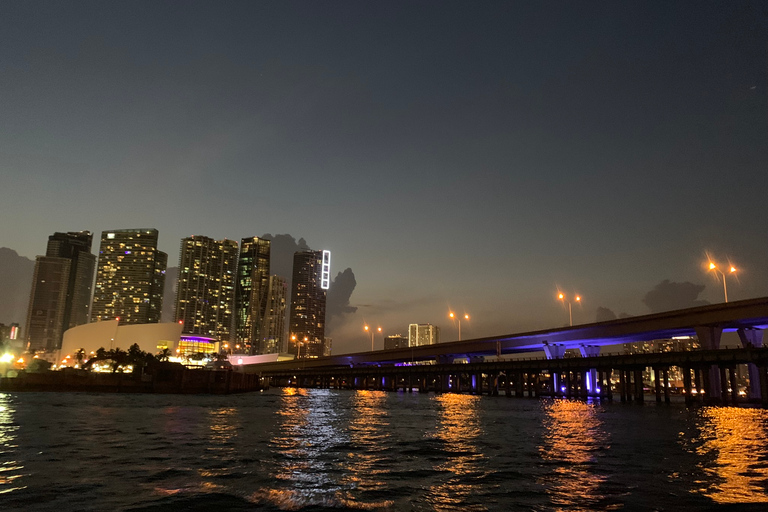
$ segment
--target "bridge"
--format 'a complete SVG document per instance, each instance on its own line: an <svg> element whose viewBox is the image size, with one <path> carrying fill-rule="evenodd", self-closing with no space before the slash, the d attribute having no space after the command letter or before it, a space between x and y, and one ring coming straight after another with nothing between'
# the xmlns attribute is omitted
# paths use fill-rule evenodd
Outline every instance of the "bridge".
<svg viewBox="0 0 768 512"><path fill-rule="evenodd" d="M676 367L682 370L685 398L720 402L737 401L735 371L737 365L747 364L749 371L749 399L768 406L768 349L763 348L763 331L768 325L768 297L759 298L575 326L415 347L250 365L242 370L261 374L277 385L323 386L446 392L468 392L525 396L563 396L613 398L614 386L623 400L643 401L644 392L643 372L650 368L654 373L656 399L669 401L669 368ZM602 346L644 341L665 340L682 337L696 337L702 350L646 354L600 355ZM737 332L741 347L736 349L722 349L720 345L723 332ZM577 349L581 357L569 357L568 349Z"/></svg>

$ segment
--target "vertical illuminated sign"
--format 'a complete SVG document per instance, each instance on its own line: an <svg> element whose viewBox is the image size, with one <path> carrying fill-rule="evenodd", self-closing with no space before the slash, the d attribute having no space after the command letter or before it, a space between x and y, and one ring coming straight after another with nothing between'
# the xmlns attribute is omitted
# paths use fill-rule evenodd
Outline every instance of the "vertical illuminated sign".
<svg viewBox="0 0 768 512"><path fill-rule="evenodd" d="M16 325L12 326L11 327L10 332L9 339L14 340L16 340L18 336L18 330L19 330L18 326L14 326Z"/></svg>
<svg viewBox="0 0 768 512"><path fill-rule="evenodd" d="M322 256L321 282L321 289L329 289L330 283L330 262L331 254L329 250L324 250Z"/></svg>

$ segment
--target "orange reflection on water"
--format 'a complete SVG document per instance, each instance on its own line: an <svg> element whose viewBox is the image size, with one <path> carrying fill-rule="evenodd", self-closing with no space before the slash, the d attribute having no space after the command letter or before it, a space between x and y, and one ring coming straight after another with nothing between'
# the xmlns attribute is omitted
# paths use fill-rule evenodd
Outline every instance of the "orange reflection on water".
<svg viewBox="0 0 768 512"><path fill-rule="evenodd" d="M383 490L386 484L379 476L389 472L384 454L386 447L385 442L389 434L389 418L386 408L387 392L381 391L358 390L353 397L351 415L349 426L349 440L351 445L357 448L355 452L349 453L341 468L344 472L343 483L352 488L352 494L339 499L347 506L357 508L378 508L391 506L392 502L363 503L353 497L359 492Z"/></svg>
<svg viewBox="0 0 768 512"><path fill-rule="evenodd" d="M435 470L448 472L452 475L448 480L431 487L428 500L436 510L488 510L485 506L466 502L471 498L476 485L473 480L484 477L487 472L481 468L485 457L476 446L476 441L482 432L479 415L480 396L447 393L435 396L434 400L440 404L440 411L436 428L435 437L445 443L445 450L450 454L445 462L436 466Z"/></svg>
<svg viewBox="0 0 768 512"><path fill-rule="evenodd" d="M768 492L765 485L768 480L768 466L765 461L768 457L768 410L730 407L709 407L701 410L698 441L702 443L695 449L697 454L711 457L712 463L701 462L700 466L711 480L699 483L704 486L698 491L718 503L768 503Z"/></svg>
<svg viewBox="0 0 768 512"><path fill-rule="evenodd" d="M609 448L608 436L593 404L576 401L562 400L555 400L544 405L546 430L539 451L543 459L556 465L551 473L540 480L556 506L574 510L591 510L603 497L599 492L600 486L606 477L596 474L593 469L598 451Z"/></svg>
<svg viewBox="0 0 768 512"><path fill-rule="evenodd" d="M203 453L203 458L218 461L232 461L236 460L235 438L240 427L240 420L237 409L232 407L222 407L208 411L209 421L209 431L208 444ZM200 469L199 472L202 477L214 477L230 474L234 468L230 466L221 466L205 469ZM207 482L208 485L218 485L211 482Z"/></svg>

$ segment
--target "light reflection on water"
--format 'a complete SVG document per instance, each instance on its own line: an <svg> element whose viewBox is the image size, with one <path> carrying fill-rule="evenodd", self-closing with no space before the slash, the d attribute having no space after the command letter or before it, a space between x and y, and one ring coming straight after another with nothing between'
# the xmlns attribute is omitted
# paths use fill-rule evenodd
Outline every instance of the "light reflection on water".
<svg viewBox="0 0 768 512"><path fill-rule="evenodd" d="M16 443L16 431L20 428L15 422L14 415L15 411L11 395L6 393L0 393L0 495L25 488L22 486L18 486L15 481L24 474L20 473L24 468L21 462L17 461L16 452L18 446Z"/></svg>
<svg viewBox="0 0 768 512"><path fill-rule="evenodd" d="M698 489L694 489L718 503L768 503L766 488L768 481L768 410L730 407L708 407L702 409L696 419L698 435L688 443L700 458L699 465L705 476Z"/></svg>
<svg viewBox="0 0 768 512"><path fill-rule="evenodd" d="M609 437L604 429L594 404L568 400L554 400L543 405L545 433L539 451L542 459L552 464L552 470L540 480L554 505L572 510L592 510L604 497L599 490L606 477L595 472L596 452L609 449Z"/></svg>
<svg viewBox="0 0 768 512"><path fill-rule="evenodd" d="M575 401L531 401L452 394L392 393L373 391L275 389L259 394L222 397L32 393L0 394L0 511L95 510L279 509L284 510L356 509L397 510L605 510L610 509L651 510L661 505L667 510L699 510L718 503L753 503L761 511L768 500L768 411L743 409L614 404L593 405Z"/></svg>
<svg viewBox="0 0 768 512"><path fill-rule="evenodd" d="M465 395L448 393L435 396L434 400L439 406L439 415L434 436L443 442L448 456L445 461L435 467L437 471L450 473L450 478L431 487L427 498L436 510L487 510L486 506L471 502L471 495L476 488L475 481L487 473L483 468L485 457L477 447L476 440L482 433L479 409L481 397L474 395Z"/></svg>
<svg viewBox="0 0 768 512"><path fill-rule="evenodd" d="M267 490L265 495L257 492L253 500L264 498L283 509L294 510L310 505L326 505L336 501L339 487L332 467L333 463L325 452L332 452L336 444L344 441L347 436L336 428L335 421L338 413L332 403L333 394L327 390L314 390L283 388L280 406L276 413L279 417L278 430L270 440L270 444L278 457L277 470L273 476L282 485Z"/></svg>
<svg viewBox="0 0 768 512"><path fill-rule="evenodd" d="M359 496L362 494L385 490L386 484L382 477L389 472L386 454L389 422L386 404L388 392L381 391L359 390L352 397L351 416L349 420L349 444L355 449L348 452L340 468L344 476L341 481L345 488L351 490L341 499L345 505L360 508L375 508L389 506L393 503L387 500L372 503L360 500Z"/></svg>

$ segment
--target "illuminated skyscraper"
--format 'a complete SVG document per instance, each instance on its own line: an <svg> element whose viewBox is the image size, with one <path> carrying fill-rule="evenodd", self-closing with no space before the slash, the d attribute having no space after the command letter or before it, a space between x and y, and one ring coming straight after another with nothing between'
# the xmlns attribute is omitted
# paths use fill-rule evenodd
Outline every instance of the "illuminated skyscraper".
<svg viewBox="0 0 768 512"><path fill-rule="evenodd" d="M294 254L291 303L289 351L303 358L324 356L326 299L326 292L329 286L330 264L330 251L302 251Z"/></svg>
<svg viewBox="0 0 768 512"><path fill-rule="evenodd" d="M236 321L236 340L240 347L240 351L252 354L257 353L260 349L262 338L263 324L267 309L270 269L270 241L257 237L241 238L237 277L235 301Z"/></svg>
<svg viewBox="0 0 768 512"><path fill-rule="evenodd" d="M440 331L439 327L426 323L428 324L409 324L409 337L408 342L410 347L436 344L440 342Z"/></svg>
<svg viewBox="0 0 768 512"><path fill-rule="evenodd" d="M214 337L221 341L230 342L234 308L234 301L238 252L237 242L230 240L217 241L205 236L193 236L181 240L178 283L175 307L175 321L183 324L183 333Z"/></svg>
<svg viewBox="0 0 768 512"><path fill-rule="evenodd" d="M89 231L78 232L56 233L49 237L46 255L37 257L35 267L25 330L25 334L30 349L46 351L52 351L60 348L64 331L88 321L91 290L96 258L91 252L92 235Z"/></svg>
<svg viewBox="0 0 768 512"><path fill-rule="evenodd" d="M285 350L285 321L287 290L287 284L285 278L273 274L269 279L269 286L267 294L268 298L266 312L263 323L264 327L263 334L259 350L263 354L281 352Z"/></svg>
<svg viewBox="0 0 768 512"><path fill-rule="evenodd" d="M119 318L119 324L133 324L156 323L160 320L167 262L167 254L157 249L158 233L157 229L122 229L102 232L95 290L93 301L91 321L109 320Z"/></svg>

